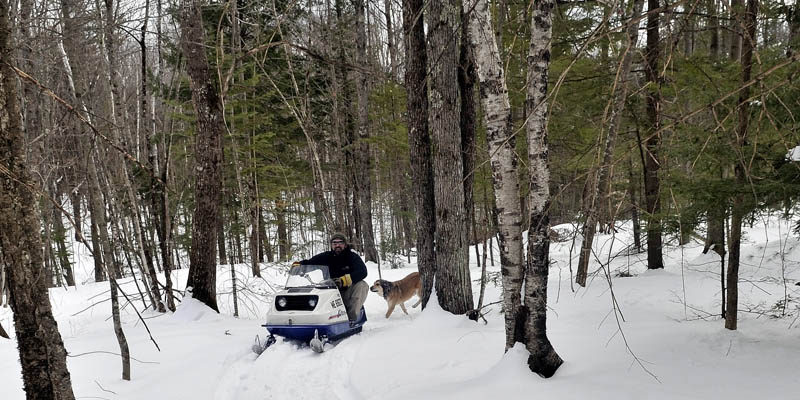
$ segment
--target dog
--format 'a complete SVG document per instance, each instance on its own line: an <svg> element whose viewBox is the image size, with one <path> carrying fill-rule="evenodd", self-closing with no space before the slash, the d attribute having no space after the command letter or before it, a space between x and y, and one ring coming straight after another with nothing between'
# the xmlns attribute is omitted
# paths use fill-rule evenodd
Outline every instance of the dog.
<svg viewBox="0 0 800 400"><path fill-rule="evenodd" d="M414 295L418 296L418 301L411 307L416 307L421 303L422 293L420 275L418 272L413 272L400 280L394 282L381 279L376 280L369 290L376 293L387 301L389 307L384 317L389 318L393 311L395 306L399 305L403 312L408 315L406 308L404 303L410 299Z"/></svg>

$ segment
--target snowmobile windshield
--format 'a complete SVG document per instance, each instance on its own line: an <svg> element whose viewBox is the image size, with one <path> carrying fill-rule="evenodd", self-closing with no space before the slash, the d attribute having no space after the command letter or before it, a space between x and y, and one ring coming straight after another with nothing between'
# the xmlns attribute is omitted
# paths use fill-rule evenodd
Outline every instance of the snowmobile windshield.
<svg viewBox="0 0 800 400"><path fill-rule="evenodd" d="M330 278L328 266L322 265L295 265L290 269L285 288L300 288L304 287L309 288L327 288L336 287L334 283Z"/></svg>

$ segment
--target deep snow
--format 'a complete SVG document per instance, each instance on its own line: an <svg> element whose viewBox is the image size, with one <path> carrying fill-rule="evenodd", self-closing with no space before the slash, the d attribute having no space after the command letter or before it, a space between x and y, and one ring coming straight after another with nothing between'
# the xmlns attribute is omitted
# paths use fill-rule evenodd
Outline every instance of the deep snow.
<svg viewBox="0 0 800 400"><path fill-rule="evenodd" d="M548 334L557 352L566 361L553 378L545 380L527 371L527 350L518 346L504 354L504 329L499 305L490 306L486 325L444 312L434 302L423 312L408 305L409 317L398 308L385 320L386 302L371 292L365 305L369 319L363 331L322 354L280 340L259 357L250 350L257 335L264 339L265 331L261 326L271 300L269 293L284 283L287 264L263 265L264 279L250 278L248 266L236 265L236 273L245 289L240 295L240 318L233 317L230 289L230 266L219 266L220 315L191 299L184 299L175 314L142 313L160 352L131 307L143 308L139 299L123 311L124 328L132 353L132 381L122 381L120 360L110 318L107 283L92 284L86 277L77 288L57 288L49 291L53 309L70 356L68 362L76 398L131 399L477 399L719 399L795 399L800 377L800 325L797 299L800 295L800 241L789 231L790 221L762 217L745 230L740 277L739 331L727 331L718 315L720 307L719 263L716 254L701 255L702 243L691 243L680 248L670 241L664 255L665 270L645 271L645 253L630 255L623 251L631 241L629 225L623 225L615 236L599 235L594 247L598 258L606 263L611 255L610 269L598 269L597 259L590 267L594 273L586 289L570 284L570 250L574 267L580 243L567 241L552 244L549 295ZM0 339L0 400L24 399L16 341ZM91 277L91 264L80 244L73 247L79 259L78 276ZM414 263L395 269L381 268L384 279L396 280L417 269ZM13 335L12 317L9 308L0 308L0 322ZM486 292L486 304L499 300L500 286L490 282ZM470 251L476 300L480 274L473 247ZM176 271L174 280L182 289L188 269ZM369 264L368 283L378 278L377 264ZM130 279L122 285L130 296L137 292ZM776 304L789 298L785 314ZM488 269L497 276L499 263Z"/></svg>

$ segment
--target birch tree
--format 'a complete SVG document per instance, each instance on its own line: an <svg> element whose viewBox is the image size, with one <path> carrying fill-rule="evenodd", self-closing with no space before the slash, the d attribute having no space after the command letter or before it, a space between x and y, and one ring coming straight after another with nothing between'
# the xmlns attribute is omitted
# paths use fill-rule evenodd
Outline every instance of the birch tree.
<svg viewBox="0 0 800 400"><path fill-rule="evenodd" d="M503 286L503 304L506 338L506 351L516 343L525 339L517 331L517 321L522 303L521 296L525 270L522 249L522 216L519 198L519 180L514 145L510 103L504 70L493 30L490 24L491 16L487 0L478 0L475 3L466 0L463 6L466 13L472 10L468 22L469 32L474 48L479 81L481 103L483 108L489 154L491 158L492 179L498 218L498 225Z"/></svg>
<svg viewBox="0 0 800 400"><path fill-rule="evenodd" d="M552 346L546 334L547 288L549 268L549 212L551 197L549 189L550 175L548 160L547 129L547 105L546 101L552 32L552 11L555 4L555 0L542 0L534 3L531 18L531 38L528 56L528 68L526 106L528 118L526 127L528 146L528 164L530 180L529 205L530 219L524 289L524 303L519 316L519 326L523 326L527 349L530 353L528 364L532 371L544 377L552 377L563 362Z"/></svg>

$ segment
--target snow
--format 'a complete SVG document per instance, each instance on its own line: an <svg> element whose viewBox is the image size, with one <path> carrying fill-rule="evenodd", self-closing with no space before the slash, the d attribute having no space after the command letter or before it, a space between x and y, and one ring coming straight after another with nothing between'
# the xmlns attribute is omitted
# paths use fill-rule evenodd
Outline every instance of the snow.
<svg viewBox="0 0 800 400"><path fill-rule="evenodd" d="M665 270L646 271L646 254L628 254L625 250L631 243L630 225L623 224L615 235L599 235L594 246L598 259L610 266L601 270L595 259L587 289L570 284L570 265L575 266L580 243L552 242L549 290L548 336L565 362L553 378L543 379L527 370L527 351L518 345L504 353L504 321L498 305L490 306L486 324L444 312L434 300L424 312L409 305L407 317L399 308L386 320L386 302L371 292L365 305L369 319L362 332L321 353L281 340L258 356L250 350L257 336L265 338L264 321L275 288L283 286L289 264L263 264L264 278L253 278L245 265L234 266L240 285L239 318L233 318L230 265L222 265L218 271L220 315L187 296L174 314L159 314L143 308L138 299L123 310L124 329L132 356L132 381L121 381L121 365L110 316L108 283L92 283L91 261L77 245L79 287L51 289L50 297L69 356L68 363L76 398L133 399L447 399L641 399L791 399L800 381L800 312L797 301L800 294L800 240L789 232L792 222L764 216L745 228L741 259L739 331L728 331L719 317L720 303L719 262L716 253L702 254L702 244L694 242L681 247L668 239L664 254ZM5 400L25 399L15 340L0 340L0 398ZM381 269L383 279L396 280L417 269L413 262L398 269ZM9 308L0 308L0 323L13 335L13 320ZM486 303L500 300L499 281L486 289ZM130 278L121 280L122 289L131 297L138 292ZM173 281L183 289L187 268L174 273ZM378 265L369 263L368 283L378 278ZM473 280L481 275L471 248ZM139 320L132 306L141 311L145 322ZM785 311L776 305L789 298ZM500 263L488 269L496 276ZM560 226L559 231L568 232L572 227Z"/></svg>

